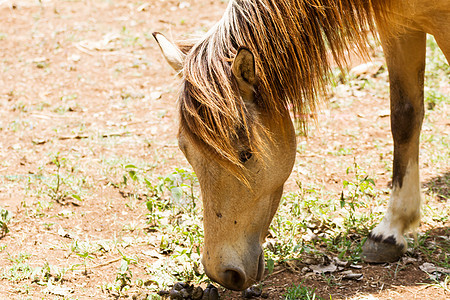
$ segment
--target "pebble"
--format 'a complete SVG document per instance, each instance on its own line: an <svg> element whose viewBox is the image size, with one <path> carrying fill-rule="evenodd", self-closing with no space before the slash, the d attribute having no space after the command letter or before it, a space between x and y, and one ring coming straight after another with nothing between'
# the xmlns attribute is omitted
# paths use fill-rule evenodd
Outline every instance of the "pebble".
<svg viewBox="0 0 450 300"><path fill-rule="evenodd" d="M146 300L148 298L148 294L146 293L136 293L138 294L134 294L132 297L133 300Z"/></svg>
<svg viewBox="0 0 450 300"><path fill-rule="evenodd" d="M169 295L169 292L164 290L161 290L156 293L160 296L165 296Z"/></svg>
<svg viewBox="0 0 450 300"><path fill-rule="evenodd" d="M183 300L184 298L181 293L181 291L175 289L171 289L169 292L170 299L173 300Z"/></svg>
<svg viewBox="0 0 450 300"><path fill-rule="evenodd" d="M170 291L159 291L158 295L162 296L166 296L168 295L171 300L183 300L187 299L198 300L216 300L220 299L218 289L213 285L209 283L204 292L201 287L195 287L186 283L182 282L176 282Z"/></svg>
<svg viewBox="0 0 450 300"><path fill-rule="evenodd" d="M251 286L253 287L248 288L242 292L242 296L245 298L249 299L255 297L260 297L262 293L262 289L256 286Z"/></svg>
<svg viewBox="0 0 450 300"><path fill-rule="evenodd" d="M180 291L188 286L187 285L187 284L183 282L178 282L174 284L173 289L179 291Z"/></svg>
<svg viewBox="0 0 450 300"><path fill-rule="evenodd" d="M201 300L203 296L203 289L201 287L197 287L193 290L192 295L192 299L195 300Z"/></svg>
<svg viewBox="0 0 450 300"><path fill-rule="evenodd" d="M218 290L214 285L210 284L209 283L203 294L202 300L217 300L219 299L219 295Z"/></svg>

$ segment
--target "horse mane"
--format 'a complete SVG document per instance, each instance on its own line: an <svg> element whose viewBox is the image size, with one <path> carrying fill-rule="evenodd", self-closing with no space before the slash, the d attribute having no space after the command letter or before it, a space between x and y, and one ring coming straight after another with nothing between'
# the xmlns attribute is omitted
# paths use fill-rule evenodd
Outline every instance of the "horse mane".
<svg viewBox="0 0 450 300"><path fill-rule="evenodd" d="M257 78L255 90L258 108L272 114L274 118L287 109L292 109L296 119L301 124L305 124L308 115L315 111L319 97L326 89L330 67L333 61L342 68L346 63L346 52L356 49L359 53L367 53L367 33L375 31L374 18L383 19L390 0L231 0L221 20L201 39L194 44L184 45L180 48L187 54L183 72L184 79L179 101L180 109L180 124L194 141L210 151L217 158L236 169L243 169L236 143L244 135L248 144L247 149L254 152L265 151L260 147L261 134L270 135L256 119L252 119L243 100L238 95L238 87L231 70L231 64L239 49L244 47L250 50L254 55Z"/></svg>

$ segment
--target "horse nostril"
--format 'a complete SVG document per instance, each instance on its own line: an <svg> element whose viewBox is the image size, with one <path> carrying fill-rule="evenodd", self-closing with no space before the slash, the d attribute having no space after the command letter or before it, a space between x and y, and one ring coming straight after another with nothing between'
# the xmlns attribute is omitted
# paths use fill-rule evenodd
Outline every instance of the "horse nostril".
<svg viewBox="0 0 450 300"><path fill-rule="evenodd" d="M242 290L244 289L244 285L246 281L245 273L242 270L238 269L229 269L224 272L223 281L223 285L228 288L234 290Z"/></svg>

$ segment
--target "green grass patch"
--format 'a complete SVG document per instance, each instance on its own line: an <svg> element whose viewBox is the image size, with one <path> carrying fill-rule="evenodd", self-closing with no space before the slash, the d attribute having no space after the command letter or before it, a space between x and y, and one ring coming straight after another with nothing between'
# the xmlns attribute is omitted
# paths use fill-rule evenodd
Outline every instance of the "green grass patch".
<svg viewBox="0 0 450 300"><path fill-rule="evenodd" d="M296 286L295 285L287 289L285 296L285 300L322 300L324 299L320 297L315 294L315 289L312 289L303 285L303 283L300 284Z"/></svg>
<svg viewBox="0 0 450 300"><path fill-rule="evenodd" d="M1 207L0 208L0 238L1 238L7 234L10 230L8 226L8 224L10 221L12 217L11 213L7 210Z"/></svg>
<svg viewBox="0 0 450 300"><path fill-rule="evenodd" d="M347 169L347 174L352 175L353 180L343 180L343 187L340 194L331 194L321 187L313 186L306 187L298 184L298 192L290 193L283 197L279 210L272 223L265 253L269 271L275 264L294 259L300 259L305 255L319 257L325 255L336 256L342 259L358 262L360 258L361 247L364 242L364 238L381 218L381 214L372 210L379 203L376 199L384 192L375 188L375 181L355 164Z"/></svg>

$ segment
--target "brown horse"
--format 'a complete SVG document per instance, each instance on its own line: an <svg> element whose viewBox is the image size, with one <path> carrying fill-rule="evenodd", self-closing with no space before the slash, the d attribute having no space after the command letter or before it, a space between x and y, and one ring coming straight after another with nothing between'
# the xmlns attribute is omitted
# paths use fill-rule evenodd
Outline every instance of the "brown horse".
<svg viewBox="0 0 450 300"><path fill-rule="evenodd" d="M307 115L315 109L318 97L325 87L332 59L343 67L346 62L346 53L355 47L361 53L365 54L367 33L377 28L384 50L390 75L392 133L394 141L393 188L387 211L381 223L371 232L363 249L363 256L367 262L385 262L397 260L406 250L405 232L419 223L421 198L418 166L419 138L424 111L423 100L426 33L433 34L449 61L450 55L450 0L231 0L222 19L200 40L175 46L159 33L153 34L169 64L179 72L183 79L179 102L180 121L179 146L197 174L200 182L204 207L205 242L202 261L208 276L227 288L241 290L261 279L264 271L264 261L262 247L269 225L277 209L284 185L293 167L296 149L295 133L289 114L291 108L301 124L305 124Z"/></svg>

